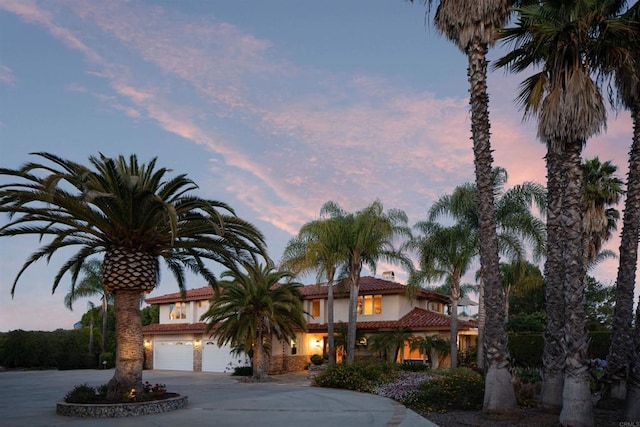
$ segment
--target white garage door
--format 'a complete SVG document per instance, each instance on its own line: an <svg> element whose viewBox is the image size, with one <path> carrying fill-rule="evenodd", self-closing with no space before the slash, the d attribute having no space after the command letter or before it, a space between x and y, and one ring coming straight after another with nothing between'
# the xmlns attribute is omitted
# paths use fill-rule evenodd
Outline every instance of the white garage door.
<svg viewBox="0 0 640 427"><path fill-rule="evenodd" d="M234 367L248 365L249 363L244 356L231 356L231 347L227 346L218 347L216 341L204 341L202 351L202 370L208 372L233 372Z"/></svg>
<svg viewBox="0 0 640 427"><path fill-rule="evenodd" d="M190 342L180 341L156 341L154 351L154 369L165 370L170 370L193 371L193 347Z"/></svg>

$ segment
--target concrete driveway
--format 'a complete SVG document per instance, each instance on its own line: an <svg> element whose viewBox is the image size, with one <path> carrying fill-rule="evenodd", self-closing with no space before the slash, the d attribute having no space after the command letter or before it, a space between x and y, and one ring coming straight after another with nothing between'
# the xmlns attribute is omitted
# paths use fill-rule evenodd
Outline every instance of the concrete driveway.
<svg viewBox="0 0 640 427"><path fill-rule="evenodd" d="M85 383L91 386L105 384L113 376L113 370L85 370L63 371L48 370L44 371L14 371L0 372L0 424L4 427L43 426L106 426L131 427L135 426L182 427L195 425L223 427L270 426L296 426L313 427L317 426L382 427L438 427L392 400L375 395L323 388L311 387L303 373L287 374L273 377L272 381L265 383L242 383L227 374L169 371L144 371L143 381L165 383L169 391L189 396L189 406L185 409L167 413L128 418L106 419L87 419L58 416L55 412L55 403L76 385Z"/></svg>

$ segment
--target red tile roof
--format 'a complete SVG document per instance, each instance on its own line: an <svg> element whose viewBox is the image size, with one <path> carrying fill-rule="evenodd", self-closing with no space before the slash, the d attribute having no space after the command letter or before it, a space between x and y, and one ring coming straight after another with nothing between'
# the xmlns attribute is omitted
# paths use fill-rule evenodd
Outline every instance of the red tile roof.
<svg viewBox="0 0 640 427"><path fill-rule="evenodd" d="M400 283L368 276L360 278L359 291L359 295L376 294L406 294L408 290L408 286ZM210 299L214 294L214 289L210 286L203 286L205 287L187 290L184 300L180 292L162 295L146 299L146 304L160 304L181 301L206 300ZM303 286L300 290L303 299L323 298L327 296L327 285L324 283L316 286L316 284ZM447 304L451 301L448 296L424 289L417 289L415 295L419 298L425 298ZM342 285L334 285L334 294L336 298L344 298L348 297L348 288Z"/></svg>
<svg viewBox="0 0 640 427"><path fill-rule="evenodd" d="M190 289L186 291L186 296L183 300L182 294L179 292L157 296L157 297L148 298L144 301L148 304L154 304L167 303L181 301L203 300L207 300L211 298L214 294L214 289L210 286L206 286L194 289Z"/></svg>
<svg viewBox="0 0 640 427"><path fill-rule="evenodd" d="M418 308L415 308L397 321L367 321L357 322L357 330L372 331L392 329L400 327L404 327L414 330L448 330L450 323L450 316L444 314ZM474 320L467 321L458 319L458 330L465 330L477 328L477 322ZM327 324L313 323L308 325L308 332L327 332Z"/></svg>

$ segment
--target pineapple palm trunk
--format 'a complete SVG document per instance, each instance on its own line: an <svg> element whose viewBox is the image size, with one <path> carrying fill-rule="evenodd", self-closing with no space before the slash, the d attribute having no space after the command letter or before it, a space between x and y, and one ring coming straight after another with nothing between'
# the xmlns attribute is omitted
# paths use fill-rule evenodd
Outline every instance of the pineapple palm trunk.
<svg viewBox="0 0 640 427"><path fill-rule="evenodd" d="M267 364L267 358L265 349L264 344L264 338L261 330L257 335L254 344L254 361L253 378L259 381L262 381L267 378L268 373Z"/></svg>
<svg viewBox="0 0 640 427"><path fill-rule="evenodd" d="M140 303L143 292L136 290L116 290L114 294L114 309L116 317L116 336L117 340L116 359L116 366L114 375L108 384L107 399L114 400L122 399L124 395L134 390L139 393L142 389L143 351L143 338L140 311Z"/></svg>
<svg viewBox="0 0 640 427"><path fill-rule="evenodd" d="M487 45L474 38L467 49L468 61L468 78L470 86L470 99L473 145L480 225L480 259L483 273L486 316L484 343L487 374L483 410L489 412L511 410L517 406L509 368L510 364L508 346L508 338L504 316L504 297L500 284L498 250L494 203L493 184L491 171L493 162L490 143L490 127L486 78L487 74Z"/></svg>
<svg viewBox="0 0 640 427"><path fill-rule="evenodd" d="M565 247L564 254L565 280L564 290L565 312L565 324L564 328L566 353L562 408L559 419L561 424L568 426L582 426L587 427L593 425L593 412L590 389L587 358L588 336L586 327L585 298L585 267L583 253L582 192L582 179L580 166L583 141L571 141L566 147L562 163L567 177L563 185L563 210L562 217Z"/></svg>
<svg viewBox="0 0 640 427"><path fill-rule="evenodd" d="M564 299L563 290L564 276L562 238L562 190L561 185L563 181L560 154L556 149L556 145L549 143L546 157L548 194L546 214L547 218L546 229L547 237L545 269L545 298L547 323L544 335L543 364L543 380L541 394L541 400L542 406L548 409L559 410L562 406L562 392L564 381Z"/></svg>
<svg viewBox="0 0 640 427"><path fill-rule="evenodd" d="M102 305L102 336L101 349L102 353L106 353L107 341L108 317L108 295L105 289L103 292Z"/></svg>
<svg viewBox="0 0 640 427"><path fill-rule="evenodd" d="M626 381L631 355L629 344L632 340L633 301L638 253L638 236L640 232L640 102L632 112L634 127L633 141L629 155L629 169L627 181L627 194L623 217L623 226L619 251L619 266L617 275L615 303L612 327L611 344L606 366L604 398L625 399L627 391ZM640 371L638 371L638 381L640 381Z"/></svg>

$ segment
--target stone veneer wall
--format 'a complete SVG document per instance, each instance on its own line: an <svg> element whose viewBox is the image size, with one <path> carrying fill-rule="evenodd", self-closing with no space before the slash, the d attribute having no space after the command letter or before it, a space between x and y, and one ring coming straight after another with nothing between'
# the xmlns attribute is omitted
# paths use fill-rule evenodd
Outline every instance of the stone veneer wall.
<svg viewBox="0 0 640 427"><path fill-rule="evenodd" d="M297 355L289 356L277 355L270 358L268 373L271 374L277 374L281 373L302 371L306 369L310 362L309 356L305 355Z"/></svg>
<svg viewBox="0 0 640 427"><path fill-rule="evenodd" d="M147 369L152 370L153 368L153 345L152 345L148 347L144 346L144 362L143 369Z"/></svg>
<svg viewBox="0 0 640 427"><path fill-rule="evenodd" d="M194 346L193 351L193 371L196 372L201 372L202 370L202 345L198 346Z"/></svg>

